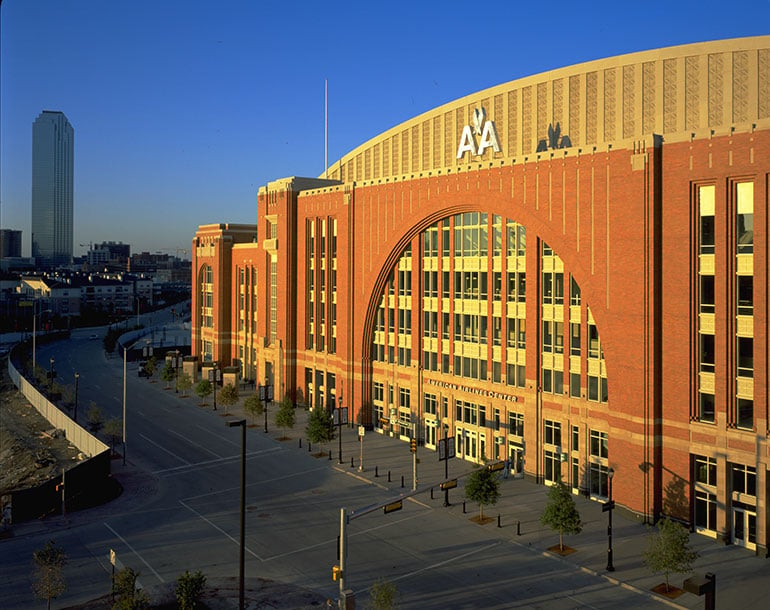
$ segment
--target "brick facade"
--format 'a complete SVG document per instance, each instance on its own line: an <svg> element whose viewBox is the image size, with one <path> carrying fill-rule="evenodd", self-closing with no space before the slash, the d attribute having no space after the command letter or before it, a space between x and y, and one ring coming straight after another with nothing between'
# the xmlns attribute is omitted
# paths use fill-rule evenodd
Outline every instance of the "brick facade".
<svg viewBox="0 0 770 610"><path fill-rule="evenodd" d="M285 395L311 407L350 406L353 420L403 440L413 435L432 449L446 425L469 461L510 459L516 471L548 483L561 478L577 492L604 499L608 467L614 471L613 490L616 501L645 520L671 514L709 535L766 553L768 537L768 264L768 173L770 169L770 121L758 96L770 80L769 37L677 47L585 64L493 88L422 115L352 151L331 168L330 179L287 178L259 189L258 226L205 225L193 240L193 354L227 365L238 364L244 378L273 385L277 400ZM493 120L498 140L479 155L453 159L465 125L477 120L474 146L484 142L477 108ZM705 257L698 198L702 186L713 187L715 245ZM746 86L713 88L687 66L734 67L729 80ZM203 324L205 266L213 270L211 325ZM737 183L753 194L751 218L736 220L747 204L738 202ZM714 362L705 362L699 332L713 337ZM513 277L526 278L526 298L513 304ZM753 245L750 256L735 256L738 232ZM713 418L701 405L703 388L713 391ZM514 255L508 241L517 229L527 234ZM702 295L702 274L713 275L713 297ZM713 464L714 476L704 481L702 464ZM523 435L513 430L513 417L521 417ZM437 253L428 244L431 231L437 235ZM749 285L750 315L742 310ZM425 353L434 351L440 364L431 364ZM554 135L554 125L564 124L563 136ZM465 254L466 238L476 254Z"/></svg>

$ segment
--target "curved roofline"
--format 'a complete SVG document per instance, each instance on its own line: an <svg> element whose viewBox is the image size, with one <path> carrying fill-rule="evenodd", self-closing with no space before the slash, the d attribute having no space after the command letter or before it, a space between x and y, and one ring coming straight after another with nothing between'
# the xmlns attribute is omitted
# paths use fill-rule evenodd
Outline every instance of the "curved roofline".
<svg viewBox="0 0 770 610"><path fill-rule="evenodd" d="M545 136L543 125L561 124L572 145L587 145L636 138L651 133L664 134L744 122L765 118L759 103L760 89L770 81L770 36L755 36L685 44L629 53L562 67L508 81L464 96L417 115L371 138L332 163L322 177L345 181L360 181L467 164L455 159L461 131L471 120L472 107L483 107L507 143L501 152L486 159L506 158L534 152ZM739 71L745 78L732 94L728 90ZM392 139L397 153L390 148L381 150L377 161L375 149ZM445 150L435 151L437 140ZM592 119L593 134L586 132ZM722 117L715 125L711 121L716 116ZM386 153L394 157L390 160L383 159ZM356 159L368 153L369 159ZM441 123L430 127L431 120ZM416 127L419 133L408 133Z"/></svg>

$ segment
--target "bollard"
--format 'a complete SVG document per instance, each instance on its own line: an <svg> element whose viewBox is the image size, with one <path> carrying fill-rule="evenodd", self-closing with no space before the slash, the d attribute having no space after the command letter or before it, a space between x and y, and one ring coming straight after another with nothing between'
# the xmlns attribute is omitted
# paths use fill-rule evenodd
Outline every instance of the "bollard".
<svg viewBox="0 0 770 610"><path fill-rule="evenodd" d="M376 479L379 475L378 474L378 466L375 466L375 477Z"/></svg>
<svg viewBox="0 0 770 610"><path fill-rule="evenodd" d="M308 445L308 450L310 453L312 449L311 448L311 444L309 440Z"/></svg>
<svg viewBox="0 0 770 610"><path fill-rule="evenodd" d="M520 536L521 534L521 524L520 520L517 520L517 535Z"/></svg>
<svg viewBox="0 0 770 610"><path fill-rule="evenodd" d="M302 440L300 436L299 441L299 448L302 448Z"/></svg>
<svg viewBox="0 0 770 610"><path fill-rule="evenodd" d="M466 503L467 502L463 501L463 511L462 509L463 514L466 514Z"/></svg>
<svg viewBox="0 0 770 610"><path fill-rule="evenodd" d="M503 527L501 525L501 517L498 513L497 522L497 527L499 528Z"/></svg>
<svg viewBox="0 0 770 610"><path fill-rule="evenodd" d="M389 469L388 474L388 481L390 484L391 480L391 472Z"/></svg>
<svg viewBox="0 0 770 610"><path fill-rule="evenodd" d="M433 490L432 486L430 489L430 494L431 500L434 499Z"/></svg>
<svg viewBox="0 0 770 610"><path fill-rule="evenodd" d="M350 464L351 468L354 467L354 459L355 458L351 457L351 462Z"/></svg>
<svg viewBox="0 0 770 610"><path fill-rule="evenodd" d="M330 449L328 453L329 459L330 462L332 459L332 450Z"/></svg>
<svg viewBox="0 0 770 610"><path fill-rule="evenodd" d="M401 488L404 488L404 475L402 475L401 478Z"/></svg>

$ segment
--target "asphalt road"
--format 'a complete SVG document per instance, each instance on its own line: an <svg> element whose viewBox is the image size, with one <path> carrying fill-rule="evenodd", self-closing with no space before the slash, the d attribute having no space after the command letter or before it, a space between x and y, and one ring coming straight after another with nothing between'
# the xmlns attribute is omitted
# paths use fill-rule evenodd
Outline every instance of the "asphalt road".
<svg viewBox="0 0 770 610"><path fill-rule="evenodd" d="M15 537L0 541L0 608L28 608L31 604L31 554L52 537L65 549L70 560L65 572L68 589L56 605L75 605L109 592L109 551L114 548L120 561L141 572L140 580L144 586L173 581L185 570L200 570L209 577L238 575L241 429L226 427L222 412L199 407L197 397L181 399L160 382L150 383L137 375L137 364L129 364L127 378L127 464L113 460L113 471L127 484L124 495L104 507L15 527ZM494 527L481 527L423 494L404 502L403 510L385 516L380 510L352 521L348 527L349 550L346 586L355 591L361 608L369 587L381 576L397 585L403 608L510 608L519 607L584 608L649 607L652 601L573 566L548 558L498 534ZM330 598L338 597L338 584L330 579L336 554L340 507L355 509L388 500L394 493L334 461L318 458L296 445L302 430L292 432L293 441L280 442L257 427L247 429L246 574L311 588ZM118 356L104 357L101 341L88 340L89 331L76 331L69 342L38 348L38 361L47 363L52 355L61 381L79 374L79 417L83 417L91 400L100 406L108 417L120 417L122 409L123 362ZM403 452L403 443L380 437L384 450L391 444ZM441 466L422 475L440 480Z"/></svg>

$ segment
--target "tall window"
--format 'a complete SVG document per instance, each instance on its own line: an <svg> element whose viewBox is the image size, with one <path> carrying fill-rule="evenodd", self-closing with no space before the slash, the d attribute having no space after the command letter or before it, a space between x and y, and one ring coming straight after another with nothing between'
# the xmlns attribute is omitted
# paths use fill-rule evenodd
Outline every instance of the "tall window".
<svg viewBox="0 0 770 610"><path fill-rule="evenodd" d="M694 523L696 530L706 531L715 533L717 528L717 500L716 496L717 484L717 467L715 459L708 457L693 455L694 500Z"/></svg>
<svg viewBox="0 0 770 610"><path fill-rule="evenodd" d="M269 339L271 344L274 344L277 340L277 303L278 299L277 292L277 262L274 258L270 263L270 298Z"/></svg>
<svg viewBox="0 0 770 610"><path fill-rule="evenodd" d="M736 369L735 374L736 393L735 404L735 423L738 428L752 430L754 426L754 394L753 390L754 364L753 353L754 347L753 328L753 229L754 195L752 182L740 182L735 185L734 193L735 221L735 252L736 256L735 299L736 323L735 352Z"/></svg>
<svg viewBox="0 0 770 610"><path fill-rule="evenodd" d="M697 414L699 421L710 423L715 421L715 389L714 375L716 362L715 355L714 315L716 309L715 294L715 266L714 262L715 250L715 185L704 185L697 188L698 229L698 314L698 379Z"/></svg>
<svg viewBox="0 0 770 610"><path fill-rule="evenodd" d="M213 268L209 265L205 265L202 270L201 295L201 326L205 328L213 328L213 304L214 300L213 273Z"/></svg>

